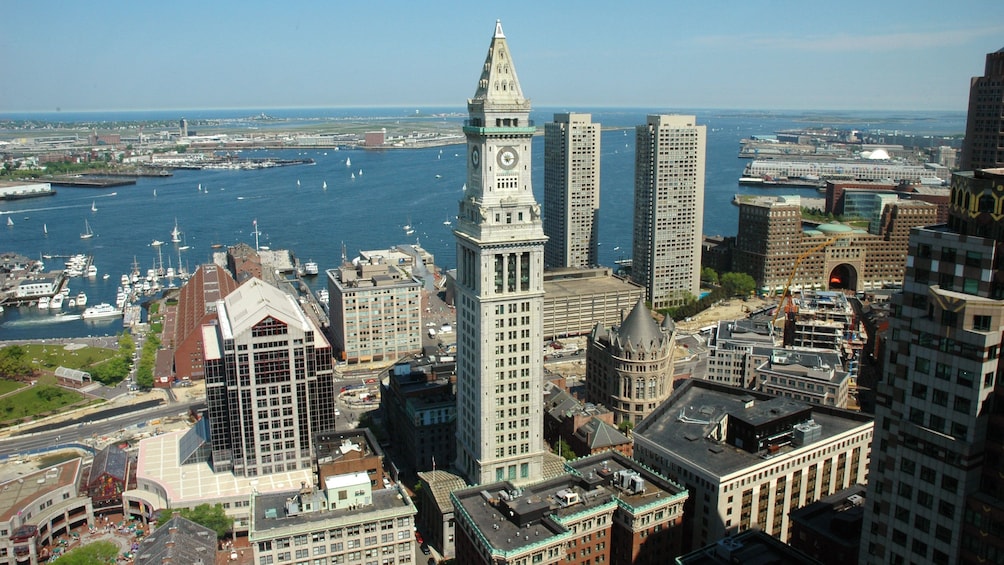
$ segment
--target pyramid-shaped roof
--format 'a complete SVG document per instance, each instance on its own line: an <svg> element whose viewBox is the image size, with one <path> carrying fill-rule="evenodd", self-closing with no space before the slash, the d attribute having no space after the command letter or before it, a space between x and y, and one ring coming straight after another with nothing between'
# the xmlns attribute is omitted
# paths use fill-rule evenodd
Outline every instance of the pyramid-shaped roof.
<svg viewBox="0 0 1004 565"><path fill-rule="evenodd" d="M502 27L500 20L497 20L494 33L473 100L483 100L503 104L521 104L525 101Z"/></svg>
<svg viewBox="0 0 1004 565"><path fill-rule="evenodd" d="M663 338L663 334L648 308L644 303L644 299L640 299L634 308L622 323L618 331L619 339L626 345L635 345L647 348L654 344L658 345Z"/></svg>
<svg viewBox="0 0 1004 565"><path fill-rule="evenodd" d="M233 336L246 332L266 318L270 316L283 323L305 330L313 330L299 306L291 296L279 289L255 277L245 282L223 300Z"/></svg>

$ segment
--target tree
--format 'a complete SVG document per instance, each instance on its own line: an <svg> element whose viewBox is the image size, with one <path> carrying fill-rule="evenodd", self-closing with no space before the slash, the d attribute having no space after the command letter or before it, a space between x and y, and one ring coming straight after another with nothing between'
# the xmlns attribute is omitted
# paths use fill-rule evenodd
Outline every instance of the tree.
<svg viewBox="0 0 1004 565"><path fill-rule="evenodd" d="M730 272L721 276L721 286L725 291L727 296L747 296L753 293L756 288L755 280L748 274L744 273Z"/></svg>
<svg viewBox="0 0 1004 565"><path fill-rule="evenodd" d="M12 345L0 349L0 377L12 379L17 379L29 377L34 375L35 371L26 349L22 346L18 345Z"/></svg>
<svg viewBox="0 0 1004 565"><path fill-rule="evenodd" d="M710 284L716 285L719 281L719 277L717 272L713 269L709 267L704 267L701 271L701 281Z"/></svg>
<svg viewBox="0 0 1004 565"><path fill-rule="evenodd" d="M566 460L572 460L577 458L577 456L571 448L569 444L560 438L556 444L556 452Z"/></svg>
<svg viewBox="0 0 1004 565"><path fill-rule="evenodd" d="M193 508L184 508L175 511L185 518L215 531L219 540L230 534L234 520L227 516L223 508L222 504L218 503L212 506L206 503L197 505ZM162 512L157 523L158 527L163 525L173 517L172 513Z"/></svg>
<svg viewBox="0 0 1004 565"><path fill-rule="evenodd" d="M632 421L625 419L618 424L617 429L622 433L626 435L632 430L633 430L634 424Z"/></svg>

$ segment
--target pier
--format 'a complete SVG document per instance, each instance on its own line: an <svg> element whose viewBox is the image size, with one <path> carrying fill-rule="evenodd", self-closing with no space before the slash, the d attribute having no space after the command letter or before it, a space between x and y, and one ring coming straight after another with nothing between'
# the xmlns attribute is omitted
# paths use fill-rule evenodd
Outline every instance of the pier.
<svg viewBox="0 0 1004 565"><path fill-rule="evenodd" d="M55 186L98 188L106 188L131 185L135 185L137 181L133 178L129 177L97 176L75 176L71 177L56 177L45 180Z"/></svg>

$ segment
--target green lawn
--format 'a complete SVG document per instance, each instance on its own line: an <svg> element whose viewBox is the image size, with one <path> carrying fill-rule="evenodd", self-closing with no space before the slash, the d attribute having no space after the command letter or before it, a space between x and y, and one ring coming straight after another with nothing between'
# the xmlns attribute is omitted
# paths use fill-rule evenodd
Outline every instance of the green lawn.
<svg viewBox="0 0 1004 565"><path fill-rule="evenodd" d="M18 389L19 388L27 385L23 383L8 380L0 379L0 395L6 394Z"/></svg>
<svg viewBox="0 0 1004 565"><path fill-rule="evenodd" d="M82 406L86 404L84 396L79 392L52 384L43 384L41 379L35 384L13 395L0 399L0 422L10 424L14 420L31 417L43 416L58 412L63 409L78 403Z"/></svg>
<svg viewBox="0 0 1004 565"><path fill-rule="evenodd" d="M75 549L58 558L58 562L65 565L78 565L115 564L119 550L117 545L108 541L98 541Z"/></svg>
<svg viewBox="0 0 1004 565"><path fill-rule="evenodd" d="M92 347L70 350L63 345L57 344L28 344L21 346L26 349L28 356L36 361L36 365L39 369L53 371L60 366L86 371L92 366L108 360L117 354L117 350Z"/></svg>

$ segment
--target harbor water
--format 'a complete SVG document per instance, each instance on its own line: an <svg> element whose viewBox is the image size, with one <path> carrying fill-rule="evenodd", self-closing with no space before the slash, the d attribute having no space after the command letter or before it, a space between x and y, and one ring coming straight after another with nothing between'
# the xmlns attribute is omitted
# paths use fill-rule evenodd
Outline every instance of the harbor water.
<svg viewBox="0 0 1004 565"><path fill-rule="evenodd" d="M466 179L466 150L461 144L430 148L373 150L352 149L246 150L239 156L314 160L314 164L252 170L178 170L169 178L138 178L136 184L105 189L58 187L56 196L0 203L0 252L15 252L37 260L45 256L46 270L62 269L63 257L80 253L92 255L98 277L69 279L70 296L85 292L90 306L102 302L114 303L121 275L131 271L135 262L143 273L157 265L182 267L192 272L222 246L242 242L255 245L254 225L257 221L259 246L293 251L299 260L317 262L322 274L305 280L315 291L326 286L325 270L338 266L344 247L350 260L360 252L416 242L435 255L437 268L455 268L455 241L448 221L453 221ZM769 134L781 129L829 126L841 129L884 129L927 134L950 134L964 132L965 112L901 114L892 119L876 113L834 117L801 113L683 110L696 115L699 124L708 126L704 234L735 235L738 211L731 203L735 193L799 194L817 197L815 189L769 189L739 186L737 182L747 161L737 158L740 140L751 135ZM634 126L656 111L617 109L591 112L594 120L603 124L601 169L600 260L605 266L630 257L633 218ZM31 307L9 308L0 315L0 340L111 335L122 331L122 319L81 320L82 307L44 312ZM537 200L543 202L543 136L536 136L533 145L533 180ZM565 109L535 110L533 117L540 132L554 113ZM105 119L155 119L152 115L110 114ZM309 110L267 112L276 116L310 115ZM176 221L182 235L179 244L170 242ZM357 115L363 111L327 110L334 114ZM461 124L462 118L454 108L455 117L443 118ZM79 237L87 228L95 235L89 239ZM410 224L415 233L408 235L402 227ZM381 109L382 116L395 111Z"/></svg>

